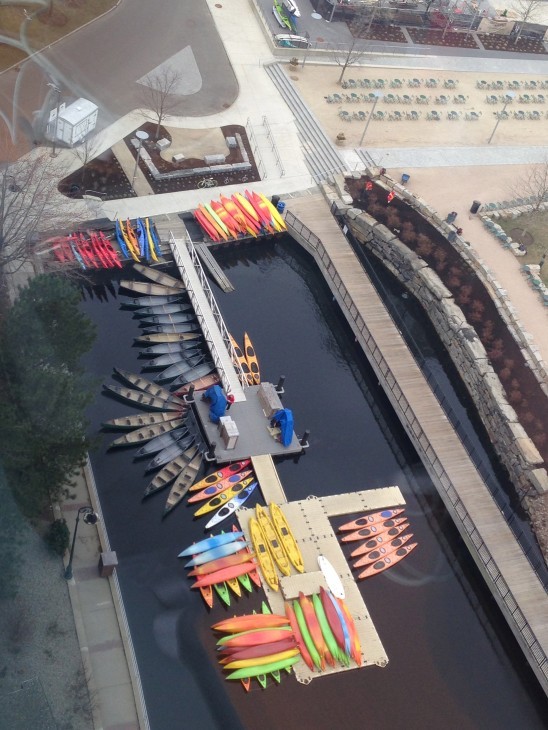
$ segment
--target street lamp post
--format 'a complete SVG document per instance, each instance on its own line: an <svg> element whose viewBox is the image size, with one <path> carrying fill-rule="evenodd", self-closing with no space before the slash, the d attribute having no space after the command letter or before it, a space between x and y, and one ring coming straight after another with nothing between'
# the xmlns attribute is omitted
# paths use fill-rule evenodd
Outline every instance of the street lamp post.
<svg viewBox="0 0 548 730"><path fill-rule="evenodd" d="M493 130L486 144L490 144L496 131L501 120L504 116L506 109L507 105L512 101L515 96L514 92L507 92L505 101L503 105L502 111L497 114L497 120Z"/></svg>
<svg viewBox="0 0 548 730"><path fill-rule="evenodd" d="M332 2L332 7L330 17L328 21L326 22L331 22L333 18L336 6L338 4L338 0L331 0Z"/></svg>
<svg viewBox="0 0 548 730"><path fill-rule="evenodd" d="M369 125L373 116L377 104L380 99L384 96L380 93L374 93L375 99L372 106L370 114L367 120L360 140L359 147L361 147L367 131Z"/></svg>
<svg viewBox="0 0 548 730"><path fill-rule="evenodd" d="M58 129L59 111L60 107L61 89L55 84L51 82L47 82L47 86L51 87L57 94L56 113L55 123L53 135L51 156L55 158L57 154L56 149L56 144Z"/></svg>
<svg viewBox="0 0 548 730"><path fill-rule="evenodd" d="M69 560L65 570L64 576L66 580L71 580L73 576L72 565L78 526L81 514L83 515L82 519L87 524L95 525L99 518L90 505L79 508L77 515L73 536Z"/></svg>
<svg viewBox="0 0 548 730"><path fill-rule="evenodd" d="M136 161L131 184L133 188L136 177L141 153L142 145L145 140L149 138L149 136L147 132L140 130L136 131L136 136L139 141L137 152Z"/></svg>

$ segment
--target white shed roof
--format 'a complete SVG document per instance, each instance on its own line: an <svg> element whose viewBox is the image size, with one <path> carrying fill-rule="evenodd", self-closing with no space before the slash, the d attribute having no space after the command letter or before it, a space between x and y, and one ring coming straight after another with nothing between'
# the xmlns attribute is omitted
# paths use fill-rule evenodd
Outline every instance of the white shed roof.
<svg viewBox="0 0 548 730"><path fill-rule="evenodd" d="M88 117L98 109L97 105L86 99L80 98L68 106L59 114L59 118L72 125L75 125Z"/></svg>

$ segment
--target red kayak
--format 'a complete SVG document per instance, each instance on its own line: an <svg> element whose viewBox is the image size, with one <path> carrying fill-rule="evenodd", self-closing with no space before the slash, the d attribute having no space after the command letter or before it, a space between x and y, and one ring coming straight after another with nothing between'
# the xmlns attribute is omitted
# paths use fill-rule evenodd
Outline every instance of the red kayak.
<svg viewBox="0 0 548 730"><path fill-rule="evenodd" d="M256 564L249 558L247 562L225 568L205 575L200 577L192 584L191 588L198 588L209 585L213 585L224 582L233 578L243 575L256 568Z"/></svg>
<svg viewBox="0 0 548 730"><path fill-rule="evenodd" d="M402 507L401 509L389 509L380 511L363 516L357 519L342 525L338 528L338 532L345 531L355 531L361 528L376 524L381 523L389 519L393 519L405 511Z"/></svg>
<svg viewBox="0 0 548 730"><path fill-rule="evenodd" d="M410 553L419 543L413 543L399 548L394 552L369 566L361 573L357 577L357 579L364 579L380 573L398 563Z"/></svg>
<svg viewBox="0 0 548 730"><path fill-rule="evenodd" d="M197 209L192 212L195 218L204 231L210 238L212 240L216 242L220 242L220 236L213 225L209 221L200 210Z"/></svg>
<svg viewBox="0 0 548 730"><path fill-rule="evenodd" d="M112 265L122 269L122 264L116 251L109 240L101 230L98 235L99 235L99 240L105 255L110 261Z"/></svg>
<svg viewBox="0 0 548 730"><path fill-rule="evenodd" d="M367 542L351 552L351 557L358 557L366 555L373 551L376 551L400 536L409 526L407 522L405 522L400 525L393 527L377 536L373 539L367 540Z"/></svg>
<svg viewBox="0 0 548 730"><path fill-rule="evenodd" d="M241 564L250 561L251 555L246 551L242 549L242 551L234 554L213 560L202 565L197 566L187 573L188 576L197 576L209 574L228 567Z"/></svg>
<svg viewBox="0 0 548 730"><path fill-rule="evenodd" d="M375 562L390 554L403 545L411 538L414 537L412 533L395 538L377 549L368 552L362 557L354 563L353 567L356 568L365 567L370 564Z"/></svg>
<svg viewBox="0 0 548 730"><path fill-rule="evenodd" d="M239 472L250 464L250 459L247 459L238 461L231 464L214 473L207 476L190 487L189 491L198 491L212 485L214 485L232 475Z"/></svg>
<svg viewBox="0 0 548 730"><path fill-rule="evenodd" d="M344 535L341 539L341 542L348 542L359 541L365 539L369 539L374 536L387 532L403 524L408 527L405 516L401 518L391 519L381 523ZM402 530L397 531L390 533L392 537L396 537Z"/></svg>
<svg viewBox="0 0 548 730"><path fill-rule="evenodd" d="M252 630L232 636L227 636L217 642L218 646L226 647L230 646L233 647L237 646L241 647L252 646L264 643L282 640L288 636L288 632L291 636L291 629L289 625L288 627L269 628L258 630Z"/></svg>
<svg viewBox="0 0 548 730"><path fill-rule="evenodd" d="M273 642L267 642L253 646L241 648L235 647L228 647L223 653L224 655L220 661L221 664L226 664L232 661L243 659L251 659L266 656L295 648L296 644L294 636L290 635L287 638Z"/></svg>
<svg viewBox="0 0 548 730"><path fill-rule="evenodd" d="M227 490L233 485L245 480L253 474L253 470L246 470L238 474L235 474L227 478L216 484L206 488L190 497L188 501L189 504L209 499Z"/></svg>
<svg viewBox="0 0 548 730"><path fill-rule="evenodd" d="M227 633L236 633L250 630L271 628L276 627L287 627L288 623L288 619L285 615L271 614L256 613L237 616L220 621L212 626L213 629Z"/></svg>

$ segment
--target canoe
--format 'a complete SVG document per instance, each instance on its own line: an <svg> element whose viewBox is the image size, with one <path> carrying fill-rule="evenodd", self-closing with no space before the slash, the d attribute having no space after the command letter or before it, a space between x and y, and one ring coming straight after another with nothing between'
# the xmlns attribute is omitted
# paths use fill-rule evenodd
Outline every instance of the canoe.
<svg viewBox="0 0 548 730"><path fill-rule="evenodd" d="M192 304L188 302L178 301L177 302L155 305L150 305L144 306L134 309L132 313L135 318L141 317L167 315L173 315L186 312L192 309Z"/></svg>
<svg viewBox="0 0 548 730"><path fill-rule="evenodd" d="M274 561L269 549L267 541L259 523L255 518L251 517L249 521L249 529L253 547L260 568L264 579L273 590L279 590L279 580Z"/></svg>
<svg viewBox="0 0 548 730"><path fill-rule="evenodd" d="M231 334L229 334L230 341L232 345L234 352L232 359L238 373L240 368L244 375L248 385L253 385L253 376L250 370L245 356L238 344Z"/></svg>
<svg viewBox="0 0 548 730"><path fill-rule="evenodd" d="M200 352L199 353L184 360L171 365L155 377L155 381L163 382L172 380L177 377L185 377L187 373L191 372L200 364L204 361L206 356Z"/></svg>
<svg viewBox="0 0 548 730"><path fill-rule="evenodd" d="M341 542L348 542L359 541L365 539L369 539L373 536L387 532L403 524L408 525L406 517L399 517L394 519L390 519L376 525L361 529L355 532L347 533L342 537L340 539ZM396 537L399 531L395 531L394 533L389 533Z"/></svg>
<svg viewBox="0 0 548 730"><path fill-rule="evenodd" d="M245 470L245 471L235 474L226 478L214 485L207 487L196 493L188 499L188 504L213 498L213 497L229 490L231 486L244 481L248 478L253 476L253 470Z"/></svg>
<svg viewBox="0 0 548 730"><path fill-rule="evenodd" d="M179 504L187 492L189 487L195 480L201 467L203 456L199 451L194 457L185 467L175 480L170 490L163 512L162 517L164 517Z"/></svg>
<svg viewBox="0 0 548 730"><path fill-rule="evenodd" d="M138 321L139 326L145 328L153 326L158 324L163 325L173 324L174 325L188 323L196 320L194 312L179 312L181 313L165 314L150 314L146 316Z"/></svg>
<svg viewBox="0 0 548 730"><path fill-rule="evenodd" d="M350 557L355 558L365 555L386 545L399 536L407 527L398 526L397 531L394 533L395 528L385 532L376 535L361 545L350 553Z"/></svg>
<svg viewBox="0 0 548 730"><path fill-rule="evenodd" d="M159 435L149 441L136 452L135 457L138 458L154 454L159 452L174 443L176 443L189 434L188 429L185 425L180 428L178 428Z"/></svg>
<svg viewBox="0 0 548 730"><path fill-rule="evenodd" d="M241 471L243 469L249 465L251 459L245 459L247 460L236 461L205 477L191 487L190 491L195 492L216 484L222 481L226 478Z"/></svg>
<svg viewBox="0 0 548 730"><path fill-rule="evenodd" d="M277 533L281 544L290 561L298 572L304 573L304 560L302 554L295 538L290 528L284 513L279 505L271 502L269 506L272 522Z"/></svg>
<svg viewBox="0 0 548 730"><path fill-rule="evenodd" d="M351 646L350 635L344 615L336 599L331 593L320 586L320 598L331 629L335 637L340 648L347 656L351 655Z"/></svg>
<svg viewBox="0 0 548 730"><path fill-rule="evenodd" d="M180 296L182 290L178 287L170 287L155 283L130 280L120 280L119 285L121 288L140 294L151 296L164 296L175 295Z"/></svg>
<svg viewBox="0 0 548 730"><path fill-rule="evenodd" d="M171 385L176 387L190 384L208 376L215 370L215 364L211 361L206 362L198 365L184 375L178 377L172 381ZM219 382L217 378L216 382Z"/></svg>
<svg viewBox="0 0 548 730"><path fill-rule="evenodd" d="M143 332L144 335L148 335L157 333L176 334L182 334L184 333L200 331L200 326L198 323L188 322L187 323L156 325L149 326Z"/></svg>
<svg viewBox="0 0 548 730"><path fill-rule="evenodd" d="M317 669L321 670L325 669L325 662L316 647L309 630L299 601L295 599L292 604L300 633L313 662Z"/></svg>
<svg viewBox="0 0 548 730"><path fill-rule="evenodd" d="M189 359L201 353L197 344L195 344L184 350L180 349L176 352L166 353L155 358L147 362L143 369L151 369L164 368L179 363L188 362Z"/></svg>
<svg viewBox="0 0 548 730"><path fill-rule="evenodd" d="M102 428L122 429L127 430L134 429L138 429L142 427L149 427L154 425L179 419L180 413L173 411L168 412L148 413L142 413L111 419L102 423ZM181 410L181 414L187 410Z"/></svg>
<svg viewBox="0 0 548 730"><path fill-rule="evenodd" d="M158 269L144 265L139 263L135 263L133 268L143 276L153 282L167 287L174 287L180 290L186 290L185 284L181 280L171 276Z"/></svg>
<svg viewBox="0 0 548 730"><path fill-rule="evenodd" d="M287 650L273 654L243 659L233 659L229 657L230 660L223 665L226 670L232 669L249 668L264 667L278 661L284 660L293 657L298 657L299 651L297 647L294 647Z"/></svg>
<svg viewBox="0 0 548 730"><path fill-rule="evenodd" d="M186 466L194 457L198 450L198 446L192 445L182 454L171 461L158 472L144 491L143 499L158 491L166 486L174 480L183 470Z"/></svg>
<svg viewBox="0 0 548 730"><path fill-rule="evenodd" d="M194 588L198 588L205 585L213 585L233 579L253 569L254 563L249 560L246 562L231 566L226 567L214 572L198 577L191 587Z"/></svg>
<svg viewBox="0 0 548 730"><path fill-rule="evenodd" d="M353 564L354 568L366 567L368 565L377 561L390 554L403 545L411 538L413 537L413 533L409 533L393 539L378 548L368 552Z"/></svg>
<svg viewBox="0 0 548 730"><path fill-rule="evenodd" d="M378 574L400 562L404 558L413 550L417 547L418 543L411 543L413 544L403 546L397 549L396 551L367 567L362 573L358 574L357 579L361 580Z"/></svg>
<svg viewBox="0 0 548 730"><path fill-rule="evenodd" d="M328 587L335 597L342 599L345 599L345 590L339 574L327 558L320 554L317 559L319 567L324 577Z"/></svg>
<svg viewBox="0 0 548 730"><path fill-rule="evenodd" d="M362 665L361 645L354 620L345 601L338 599L337 600L345 618L346 624L349 630L351 645L351 655L358 667Z"/></svg>
<svg viewBox="0 0 548 730"><path fill-rule="evenodd" d="M223 521L232 515L250 497L258 485L258 482L253 482L215 513L205 526L206 531L207 530Z"/></svg>
<svg viewBox="0 0 548 730"><path fill-rule="evenodd" d="M289 623L287 616L279 614L265 613L254 613L252 614L246 614L225 619L216 623L211 626L212 629L226 633L238 633L246 631L278 627L287 627Z"/></svg>
<svg viewBox="0 0 548 730"><path fill-rule="evenodd" d="M256 516L268 546L268 548L278 568L284 575L288 576L291 572L291 567L287 556L284 549L280 543L277 533L267 513L262 505L258 504L256 507Z"/></svg>
<svg viewBox="0 0 548 730"><path fill-rule="evenodd" d="M121 307L138 308L136 309L147 307L155 308L159 306L165 306L178 303L186 300L186 293L182 291L177 294L164 296L141 296L141 297L125 299L121 300Z"/></svg>
<svg viewBox="0 0 548 730"><path fill-rule="evenodd" d="M172 401L167 401L161 398L155 397L140 390L135 390L116 385L104 384L103 388L108 391L123 399L154 410L165 411L180 411L181 405Z"/></svg>
<svg viewBox="0 0 548 730"><path fill-rule="evenodd" d="M292 635L291 628L288 624L287 626L263 628L264 629L254 629L224 636L217 640L217 647L220 649L224 647L244 647L253 646L274 641L282 640Z"/></svg>
<svg viewBox="0 0 548 730"><path fill-rule="evenodd" d="M331 629L320 598L319 594L313 594L311 597L314 609L324 640L331 655L334 659L343 662L346 655L341 650Z"/></svg>
<svg viewBox="0 0 548 730"><path fill-rule="evenodd" d="M176 355L180 353L183 357L186 352L191 351L200 346L198 339L171 343L169 342L159 343L146 348L141 351L140 355L160 356L162 355L169 354Z"/></svg>
<svg viewBox="0 0 548 730"><path fill-rule="evenodd" d="M292 656L292 657L266 664L238 669L234 671L225 678L228 680L233 680L256 676L260 674L267 674L275 671L289 668L299 661L299 656Z"/></svg>
<svg viewBox="0 0 548 730"><path fill-rule="evenodd" d="M311 671L314 671L314 663L302 636L292 604L286 600L284 603L286 615L289 621L293 633L293 637L299 648L302 658Z"/></svg>
<svg viewBox="0 0 548 730"><path fill-rule="evenodd" d="M244 490L253 482L254 478L253 476L231 485L228 489L209 500L194 513L194 517L200 517L222 506Z"/></svg>
<svg viewBox="0 0 548 730"><path fill-rule="evenodd" d="M218 571L231 566L241 564L246 562L250 562L252 558L252 554L245 550L242 550L232 555L217 559L191 569L187 574L189 576L193 576L197 577Z"/></svg>
<svg viewBox="0 0 548 730"><path fill-rule="evenodd" d="M314 610L313 602L310 597L305 595L301 590L299 593L299 603L303 612L304 617L311 636L314 643L322 660L322 669L324 661L334 667L335 661L328 648L323 637L318 619Z"/></svg>
<svg viewBox="0 0 548 730"><path fill-rule="evenodd" d="M234 554L242 550L243 543L239 540L233 540L235 541L219 544L214 547L193 555L192 559L185 564L185 568L191 568L206 564L214 560ZM235 533L224 533L227 535L231 535Z"/></svg>
<svg viewBox="0 0 548 730"><path fill-rule="evenodd" d="M380 511L366 515L354 520L341 525L338 529L339 532L348 531L355 531L361 528L369 526L372 524L376 524L381 523L389 519L392 519L404 512L404 508L398 509L389 509Z"/></svg>
<svg viewBox="0 0 548 730"><path fill-rule="evenodd" d="M134 339L138 343L156 344L163 343L172 343L183 342L202 339L202 335L201 332L195 331L196 332L176 333L167 333L161 332L148 334L140 336Z"/></svg>
<svg viewBox="0 0 548 730"><path fill-rule="evenodd" d="M161 398L165 400L176 404L182 407L186 404L169 390L164 388L141 376L119 368L114 368L114 372L120 377L134 387L155 397Z"/></svg>
<svg viewBox="0 0 548 730"><path fill-rule="evenodd" d="M244 351L246 360L253 379L253 385L260 385L260 371L257 357L250 338L247 332L244 332Z"/></svg>
<svg viewBox="0 0 548 730"><path fill-rule="evenodd" d="M267 656L282 651L286 651L293 648L298 648L294 636L289 635L286 639L274 642L268 642L253 646L240 648L234 647L228 647L220 660L220 664L226 664L233 660L257 658Z"/></svg>
<svg viewBox="0 0 548 730"><path fill-rule="evenodd" d="M197 555L223 545L233 543L243 537L244 533L240 531L228 533L221 533L202 540L186 548L178 554L178 557L186 557L192 555L196 556Z"/></svg>
<svg viewBox="0 0 548 730"><path fill-rule="evenodd" d="M123 435L117 438L109 444L109 448L124 446L131 446L139 443L143 443L176 429L183 424L184 418L178 418L170 421L164 421L137 429Z"/></svg>
<svg viewBox="0 0 548 730"><path fill-rule="evenodd" d="M217 373L215 372L201 377L196 377L188 383L177 390L175 394L179 396L183 396L189 392L191 386L193 386L196 391L200 391L205 390L215 384L220 384L220 379Z"/></svg>
<svg viewBox="0 0 548 730"><path fill-rule="evenodd" d="M252 580L256 587L262 588L262 581L260 577L259 572L257 568L256 568L248 574L248 577L251 582ZM244 550L248 553L256 557L254 553L253 554L248 545L243 537L237 539L242 542L244 546ZM233 534L238 532L236 525L233 525L232 528ZM251 593L251 584L248 589Z"/></svg>
<svg viewBox="0 0 548 730"><path fill-rule="evenodd" d="M158 468L166 464L182 454L182 453L194 443L195 437L190 435L173 444L160 451L152 461L147 465L146 470L147 472Z"/></svg>

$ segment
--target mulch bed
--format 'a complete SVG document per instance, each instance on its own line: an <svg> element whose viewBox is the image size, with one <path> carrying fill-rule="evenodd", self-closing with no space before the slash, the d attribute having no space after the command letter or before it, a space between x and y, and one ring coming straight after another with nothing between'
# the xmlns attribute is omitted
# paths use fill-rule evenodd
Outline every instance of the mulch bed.
<svg viewBox="0 0 548 730"><path fill-rule="evenodd" d="M433 28L424 29L408 27L407 30L414 43L426 45L479 49L472 34L449 31L443 37L443 30L431 29Z"/></svg>
<svg viewBox="0 0 548 730"><path fill-rule="evenodd" d="M364 29L357 33L355 28L351 22L348 26L351 33L355 37L371 40L378 40L395 43L407 43L407 39L400 27L395 25L393 26L381 24L373 23L369 31L368 32Z"/></svg>
<svg viewBox="0 0 548 730"><path fill-rule="evenodd" d="M546 397L524 359L520 348L508 330L493 301L476 273L461 257L459 253L438 230L422 218L420 213L395 197L388 206L385 190L373 184L373 189L363 200L364 180L347 180L348 189L354 200L353 205L367 212L391 230L398 229L398 236L402 242L423 259L438 275L464 313L467 321L474 329L485 348L494 371L498 375L508 401L515 410L522 425L538 449L544 461L548 463L548 410L546 406Z"/></svg>
<svg viewBox="0 0 548 730"><path fill-rule="evenodd" d="M548 53L541 40L519 38L521 39L515 44L512 38L495 34L478 34L479 39L486 50L495 50L518 53L531 53L545 55Z"/></svg>
<svg viewBox="0 0 548 730"><path fill-rule="evenodd" d="M96 158L87 163L84 175L81 168L65 178L58 185L58 191L70 198L82 198L86 191L100 192L102 200L111 200L136 196L127 177L111 150L107 150Z"/></svg>

